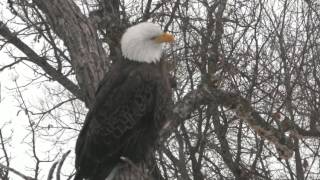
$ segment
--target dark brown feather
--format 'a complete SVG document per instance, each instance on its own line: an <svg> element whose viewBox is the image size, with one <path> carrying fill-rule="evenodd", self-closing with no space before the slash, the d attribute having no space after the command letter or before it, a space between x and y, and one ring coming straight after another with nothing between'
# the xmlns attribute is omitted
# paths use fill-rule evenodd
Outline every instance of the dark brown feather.
<svg viewBox="0 0 320 180"><path fill-rule="evenodd" d="M157 141L159 133L166 120L165 114L167 105L171 96L171 90L168 75L161 63L153 64L142 63L125 60L118 61L102 81L96 95L96 101L87 115L84 125L79 135L76 146L76 167L77 173L75 179L89 178L94 179L103 179L120 160L120 156L126 157L136 163L143 161ZM101 173L105 175L100 177Z"/></svg>

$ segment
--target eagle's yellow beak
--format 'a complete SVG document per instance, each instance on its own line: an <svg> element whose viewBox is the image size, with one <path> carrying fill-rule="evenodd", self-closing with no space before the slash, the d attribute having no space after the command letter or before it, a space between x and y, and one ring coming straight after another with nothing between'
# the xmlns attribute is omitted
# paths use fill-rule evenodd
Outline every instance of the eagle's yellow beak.
<svg viewBox="0 0 320 180"><path fill-rule="evenodd" d="M166 32L154 38L154 41L158 43L171 42L173 42L175 39L173 35L169 33Z"/></svg>

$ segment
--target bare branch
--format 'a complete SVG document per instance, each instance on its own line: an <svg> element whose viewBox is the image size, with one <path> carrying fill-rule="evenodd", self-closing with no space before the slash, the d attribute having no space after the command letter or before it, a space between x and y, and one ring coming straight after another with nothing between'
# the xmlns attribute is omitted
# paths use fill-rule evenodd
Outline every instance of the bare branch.
<svg viewBox="0 0 320 180"><path fill-rule="evenodd" d="M34 63L40 67L51 77L62 85L72 93L78 98L81 100L85 100L80 90L77 85L76 85L70 80L66 77L60 72L55 69L47 62L45 58L38 56L38 54L34 51L22 41L18 38L16 34L10 31L8 27L1 20L0 23L0 35L7 39L7 41L14 45L15 46L21 51L29 57L29 59L28 60Z"/></svg>
<svg viewBox="0 0 320 180"><path fill-rule="evenodd" d="M4 154L6 165L8 167L10 166L9 157L5 146L5 142L4 138L2 134L2 130L0 128L0 141L2 150ZM8 178L9 171L7 170L6 169L4 176L4 177Z"/></svg>
<svg viewBox="0 0 320 180"><path fill-rule="evenodd" d="M64 162L67 157L71 151L70 149L69 151L68 151L65 153L63 155L61 159L57 168L56 176L57 180L60 180L61 169Z"/></svg>
<svg viewBox="0 0 320 180"><path fill-rule="evenodd" d="M0 163L0 167L10 171L17 175L26 180L37 180L29 176L25 175L22 173L14 169L15 168L8 167Z"/></svg>
<svg viewBox="0 0 320 180"><path fill-rule="evenodd" d="M58 163L59 162L54 162L49 171L48 175L47 180L52 180L53 178L53 174L56 167Z"/></svg>
<svg viewBox="0 0 320 180"><path fill-rule="evenodd" d="M2 71L8 68L10 68L19 63L23 60L21 59L19 60L17 60L12 63L11 63L7 65L2 66L0 69L0 71Z"/></svg>
<svg viewBox="0 0 320 180"><path fill-rule="evenodd" d="M281 158L288 159L293 155L293 151L292 142L288 138L284 137L280 130L274 128L261 117L250 105L248 101L244 98L234 93L228 93L222 90L217 89L213 89L209 90L205 87L192 91L186 95L182 101L176 104L171 115L170 119L176 119L171 125L165 126L167 127L172 126L169 128L176 127L180 124L181 121L189 117L194 108L202 104L206 104L215 103L229 108L236 113L242 119L247 122L250 127L254 130L263 138L267 139L275 145L279 152Z"/></svg>

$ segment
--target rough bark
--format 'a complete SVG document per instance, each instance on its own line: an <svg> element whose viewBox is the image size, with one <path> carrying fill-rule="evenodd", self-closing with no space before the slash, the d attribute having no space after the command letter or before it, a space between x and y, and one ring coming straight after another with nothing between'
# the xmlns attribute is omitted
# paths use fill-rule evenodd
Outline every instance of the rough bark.
<svg viewBox="0 0 320 180"><path fill-rule="evenodd" d="M86 105L90 108L91 105L95 97L95 91L97 88L98 84L105 74L108 60L107 54L103 48L98 36L96 28L87 17L82 14L78 6L72 0L35 0L36 5L39 7L46 16L48 22L57 35L63 40L70 53L72 61L72 65L75 71L77 80L85 98Z"/></svg>

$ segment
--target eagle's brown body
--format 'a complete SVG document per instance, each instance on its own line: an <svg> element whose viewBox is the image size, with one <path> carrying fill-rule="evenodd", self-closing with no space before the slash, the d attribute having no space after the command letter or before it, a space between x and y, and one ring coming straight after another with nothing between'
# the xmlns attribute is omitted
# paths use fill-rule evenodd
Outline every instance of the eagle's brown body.
<svg viewBox="0 0 320 180"><path fill-rule="evenodd" d="M166 109L171 96L171 89L166 69L162 62L154 63L142 63L124 59L116 62L115 64L102 81L96 95L96 101L87 116L83 127L79 135L76 146L76 167L77 173L75 179L80 179L87 178L97 180L105 178L120 160L121 155L136 163L142 161L150 151L157 141L158 136L161 129L166 121Z"/></svg>

